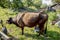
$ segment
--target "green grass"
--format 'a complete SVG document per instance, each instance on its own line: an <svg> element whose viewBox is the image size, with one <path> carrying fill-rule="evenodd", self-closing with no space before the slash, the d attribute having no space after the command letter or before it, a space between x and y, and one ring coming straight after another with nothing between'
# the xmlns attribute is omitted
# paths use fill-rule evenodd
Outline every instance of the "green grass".
<svg viewBox="0 0 60 40"><path fill-rule="evenodd" d="M34 28L31 28L25 27L24 31L24 35L21 35L21 28L16 27L14 24L8 25L10 24L6 24L6 20L10 17L15 17L16 16L16 12L13 12L13 10L0 8L0 21L2 19L4 21L4 25L7 27L9 34L10 35L14 37L15 38L19 38L16 40L60 40L60 28L59 28L55 25L51 25L51 20L55 19L54 18L55 13L52 12L48 13L49 17L48 28L47 33L47 37L42 36L42 35L38 37L38 35L37 37L38 33L34 32ZM2 27L0 23L0 31Z"/></svg>

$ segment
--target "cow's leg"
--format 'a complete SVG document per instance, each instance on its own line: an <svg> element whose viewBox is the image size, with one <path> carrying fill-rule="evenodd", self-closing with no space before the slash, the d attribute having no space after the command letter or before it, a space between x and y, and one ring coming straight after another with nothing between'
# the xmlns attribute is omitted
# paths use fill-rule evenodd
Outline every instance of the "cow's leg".
<svg viewBox="0 0 60 40"><path fill-rule="evenodd" d="M39 35L42 34L44 34L44 24L40 24L39 27Z"/></svg>
<svg viewBox="0 0 60 40"><path fill-rule="evenodd" d="M24 27L20 28L22 29L22 36L24 33Z"/></svg>

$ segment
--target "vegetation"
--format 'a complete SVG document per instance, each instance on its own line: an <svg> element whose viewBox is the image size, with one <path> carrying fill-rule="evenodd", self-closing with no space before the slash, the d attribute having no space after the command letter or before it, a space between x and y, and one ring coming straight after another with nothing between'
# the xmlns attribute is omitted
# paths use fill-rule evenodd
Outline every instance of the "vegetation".
<svg viewBox="0 0 60 40"><path fill-rule="evenodd" d="M60 3L60 0L53 0L57 3Z"/></svg>
<svg viewBox="0 0 60 40"><path fill-rule="evenodd" d="M39 8L41 3L40 0L36 1L37 0L0 0L0 6L4 8L13 8L11 9L17 8L15 9L23 8L27 7L34 6L38 8Z"/></svg>
<svg viewBox="0 0 60 40"><path fill-rule="evenodd" d="M13 8L11 9L17 8L15 9L23 8L27 7L34 6L37 8L41 8L40 7L42 3L41 4L41 0L36 1L38 0L0 0L0 6L4 8ZM60 3L60 0L53 0L54 2L59 3Z"/></svg>

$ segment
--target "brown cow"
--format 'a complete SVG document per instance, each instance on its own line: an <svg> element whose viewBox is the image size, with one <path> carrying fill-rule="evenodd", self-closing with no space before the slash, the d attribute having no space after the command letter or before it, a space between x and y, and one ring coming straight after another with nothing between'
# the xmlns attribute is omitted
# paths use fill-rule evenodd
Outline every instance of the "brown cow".
<svg viewBox="0 0 60 40"><path fill-rule="evenodd" d="M21 28L22 28L22 34L24 34L24 27L26 27L26 26L31 28L32 27L36 26L38 23L39 27L40 31L39 32L39 36L41 32L42 33L43 33L44 27L44 25L48 18L48 15L41 12L39 13L27 12L23 13L19 13L16 17L12 18L8 18L10 19L6 21L10 24L12 24L12 23ZM42 14L41 15L41 13L42 13Z"/></svg>

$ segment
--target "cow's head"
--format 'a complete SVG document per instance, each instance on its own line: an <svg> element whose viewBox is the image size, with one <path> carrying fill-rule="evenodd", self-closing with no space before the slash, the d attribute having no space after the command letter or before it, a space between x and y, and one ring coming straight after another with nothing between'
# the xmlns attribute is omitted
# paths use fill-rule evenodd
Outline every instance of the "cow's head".
<svg viewBox="0 0 60 40"><path fill-rule="evenodd" d="M10 17L7 21L8 24L12 24L13 22L12 17Z"/></svg>

